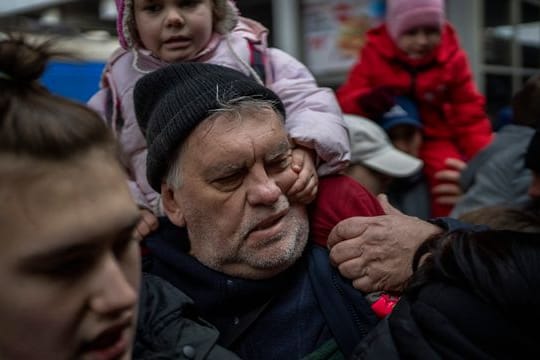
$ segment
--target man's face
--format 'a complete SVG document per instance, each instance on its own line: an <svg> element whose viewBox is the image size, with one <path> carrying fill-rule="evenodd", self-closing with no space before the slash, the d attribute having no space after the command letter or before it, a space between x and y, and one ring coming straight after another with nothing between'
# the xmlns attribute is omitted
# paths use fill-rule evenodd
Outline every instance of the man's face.
<svg viewBox="0 0 540 360"><path fill-rule="evenodd" d="M0 159L0 177L4 177L0 191L0 227L2 231L0 243L0 281L2 288L0 295L0 359L129 359L136 320L140 268L137 242L131 241L133 228L138 218L138 212L125 185L125 179L119 167L101 153L92 153L66 164L32 164L38 169L33 172L21 170L4 173L6 162Z"/></svg>
<svg viewBox="0 0 540 360"><path fill-rule="evenodd" d="M168 209L169 218L178 225L187 227L191 244L191 254L204 264L215 270L234 276L257 279L271 277L292 265L300 256L307 242L308 226L305 207L299 204L291 204L285 194L297 176L291 169L291 150L286 131L279 117L270 109L244 113L241 119L223 113L213 119L205 121L195 129L189 137L181 155L182 185L178 190L168 192L174 199L178 211L174 214ZM163 193L167 193L168 188L165 184Z"/></svg>

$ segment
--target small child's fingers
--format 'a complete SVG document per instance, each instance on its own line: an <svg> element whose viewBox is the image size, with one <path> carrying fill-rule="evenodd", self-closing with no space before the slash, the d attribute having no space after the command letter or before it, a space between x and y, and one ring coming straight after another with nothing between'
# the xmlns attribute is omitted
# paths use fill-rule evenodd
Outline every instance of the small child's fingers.
<svg viewBox="0 0 540 360"><path fill-rule="evenodd" d="M152 231L148 225L144 220L141 220L137 225L134 231L133 235L134 239L140 242L141 241Z"/></svg>
<svg viewBox="0 0 540 360"><path fill-rule="evenodd" d="M312 176L309 181L303 189L296 194L294 196L295 200L302 203L307 204L311 203L315 198L318 190L318 179L316 176Z"/></svg>
<svg viewBox="0 0 540 360"><path fill-rule="evenodd" d="M448 170L441 170L436 173L435 174L435 178L439 180L446 181L454 182L458 182L460 178L461 173L455 170L451 170L447 169Z"/></svg>
<svg viewBox="0 0 540 360"><path fill-rule="evenodd" d="M140 209L140 215L141 213L140 219L137 224L133 235L135 240L139 241L143 240L149 234L157 229L159 225L159 222L156 216L150 211L146 209Z"/></svg>
<svg viewBox="0 0 540 360"><path fill-rule="evenodd" d="M292 195L302 191L307 185L311 177L311 174L310 174L305 171L301 171L298 175L298 177L288 192L289 195Z"/></svg>
<svg viewBox="0 0 540 360"><path fill-rule="evenodd" d="M299 193L305 186L306 185L305 181L298 177L287 193L289 195L295 195Z"/></svg>
<svg viewBox="0 0 540 360"><path fill-rule="evenodd" d="M455 184L448 183L445 183L437 185L432 189L433 194L438 195L461 195L462 191L460 187Z"/></svg>
<svg viewBox="0 0 540 360"><path fill-rule="evenodd" d="M291 166L294 171L298 173L304 168L304 162L305 152L301 150L297 149L293 149L291 157Z"/></svg>
<svg viewBox="0 0 540 360"><path fill-rule="evenodd" d="M439 204L448 205L455 205L459 201L461 197L459 196L441 196L435 198L435 202Z"/></svg>
<svg viewBox="0 0 540 360"><path fill-rule="evenodd" d="M466 162L456 158L447 158L445 161L445 166L446 164L447 168L456 170L460 172L464 170L467 166Z"/></svg>
<svg viewBox="0 0 540 360"><path fill-rule="evenodd" d="M150 231L153 231L157 229L159 224L158 220L156 216L149 212L145 212L142 216L141 222L144 222Z"/></svg>

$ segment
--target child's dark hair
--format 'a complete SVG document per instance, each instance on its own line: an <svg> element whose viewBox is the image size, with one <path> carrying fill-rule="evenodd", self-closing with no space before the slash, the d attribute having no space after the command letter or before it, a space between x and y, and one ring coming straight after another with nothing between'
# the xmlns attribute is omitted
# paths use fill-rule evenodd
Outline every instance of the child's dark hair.
<svg viewBox="0 0 540 360"><path fill-rule="evenodd" d="M472 224L479 225L486 225L495 230L511 230L525 232L540 233L540 213L537 211L509 207L498 205L493 206L488 206L466 212L458 216L459 220Z"/></svg>
<svg viewBox="0 0 540 360"><path fill-rule="evenodd" d="M433 237L421 246L414 257L413 266L415 272L405 293L413 298L423 285L435 281L439 281L465 289L479 297L483 301L494 305L503 313L516 321L525 321L537 322L539 313L537 305L540 301L540 247L540 234L505 230L467 231L462 229L445 235ZM424 260L420 266L420 259Z"/></svg>
<svg viewBox="0 0 540 360"><path fill-rule="evenodd" d="M24 156L40 160L64 160L77 156L95 148L116 152L116 143L110 131L98 115L84 105L53 95L38 82L46 67L48 60L58 55L66 55L52 50L53 43L49 42L34 44L22 37L10 35L0 40L0 155Z"/></svg>

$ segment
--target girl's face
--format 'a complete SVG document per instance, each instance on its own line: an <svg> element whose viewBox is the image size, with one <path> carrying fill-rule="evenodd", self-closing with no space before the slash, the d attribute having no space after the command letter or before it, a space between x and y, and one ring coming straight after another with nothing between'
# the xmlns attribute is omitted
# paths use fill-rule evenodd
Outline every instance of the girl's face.
<svg viewBox="0 0 540 360"><path fill-rule="evenodd" d="M140 262L137 242L131 236L139 214L125 183L125 177L119 166L103 156L92 154L67 164L33 164L36 171L25 169L0 169L0 230L0 282L2 289L0 296L0 359L54 360L75 359L130 359L135 329L140 271Z"/></svg>
<svg viewBox="0 0 540 360"><path fill-rule="evenodd" d="M406 32L399 37L397 43L398 47L407 54L410 58L419 59L428 55L440 44L441 38L441 33L439 28L433 27L416 27Z"/></svg>
<svg viewBox="0 0 540 360"><path fill-rule="evenodd" d="M167 62L176 62L189 60L203 50L210 40L213 32L213 0L134 0L134 13L137 30L140 40L145 48L151 51L153 55Z"/></svg>

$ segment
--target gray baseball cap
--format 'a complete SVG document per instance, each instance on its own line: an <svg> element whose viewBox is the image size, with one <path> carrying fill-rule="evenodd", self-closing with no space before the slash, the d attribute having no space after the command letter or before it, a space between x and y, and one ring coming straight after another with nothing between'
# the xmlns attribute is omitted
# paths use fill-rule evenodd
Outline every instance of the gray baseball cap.
<svg viewBox="0 0 540 360"><path fill-rule="evenodd" d="M386 132L376 123L368 119L358 116L345 114L344 119L348 128L351 147L351 164L360 164L389 176L396 177L406 177L414 174L421 169L423 165L423 161L404 152L399 150L393 146Z"/></svg>

